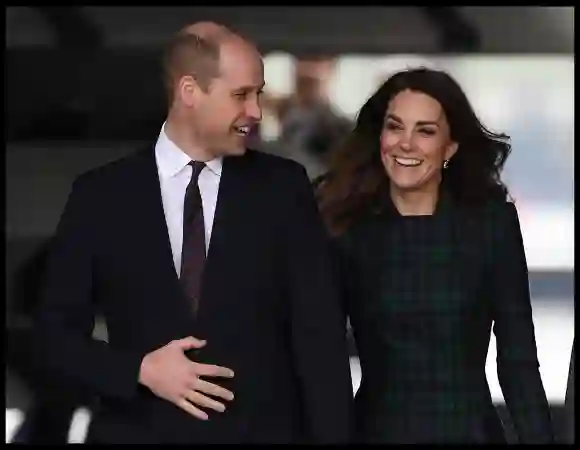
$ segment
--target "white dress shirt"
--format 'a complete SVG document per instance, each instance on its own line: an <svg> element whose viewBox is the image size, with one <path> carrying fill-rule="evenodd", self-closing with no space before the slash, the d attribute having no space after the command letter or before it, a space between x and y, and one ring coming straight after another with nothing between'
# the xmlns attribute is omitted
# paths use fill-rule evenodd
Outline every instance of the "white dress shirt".
<svg viewBox="0 0 580 450"><path fill-rule="evenodd" d="M188 164L192 159L174 143L169 138L165 132L165 123L161 130L155 149L155 155L160 183L163 207L172 251L175 269L178 275L180 274L183 236L183 224L184 202L186 190L192 175L192 168ZM201 195L205 229L206 255L209 248L222 168L222 158L217 158L207 162L199 176L198 183Z"/></svg>

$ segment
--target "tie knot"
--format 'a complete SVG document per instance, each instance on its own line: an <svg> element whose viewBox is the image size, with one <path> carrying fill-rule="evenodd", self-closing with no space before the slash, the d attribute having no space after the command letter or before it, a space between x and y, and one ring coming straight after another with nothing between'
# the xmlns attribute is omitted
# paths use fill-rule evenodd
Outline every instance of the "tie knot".
<svg viewBox="0 0 580 450"><path fill-rule="evenodd" d="M205 163L204 162L194 161L193 160L188 163L192 168L192 180L197 179L200 173L203 169L205 167Z"/></svg>

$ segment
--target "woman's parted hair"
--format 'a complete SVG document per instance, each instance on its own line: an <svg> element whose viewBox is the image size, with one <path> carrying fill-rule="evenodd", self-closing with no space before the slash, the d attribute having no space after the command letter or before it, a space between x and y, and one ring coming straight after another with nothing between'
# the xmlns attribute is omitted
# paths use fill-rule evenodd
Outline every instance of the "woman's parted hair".
<svg viewBox="0 0 580 450"><path fill-rule="evenodd" d="M340 234L361 217L369 213L380 213L385 206L389 190L389 182L380 158L380 137L388 104L399 93L406 90L424 93L438 101L444 110L449 125L451 139L458 143L458 150L450 161L448 168L443 171L442 186L456 202L463 206L475 206L491 200L505 201L508 194L507 188L500 178L500 173L511 150L508 135L492 133L480 122L464 92L456 81L448 74L442 71L422 67L397 72L384 82L361 108L354 129L341 145L330 155L328 171L314 182L321 215L332 235Z"/></svg>

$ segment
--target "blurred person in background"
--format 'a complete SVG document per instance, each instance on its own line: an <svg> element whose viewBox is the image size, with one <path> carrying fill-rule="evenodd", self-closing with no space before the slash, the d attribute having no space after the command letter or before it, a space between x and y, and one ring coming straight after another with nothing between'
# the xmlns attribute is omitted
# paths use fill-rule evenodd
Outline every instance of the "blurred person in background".
<svg viewBox="0 0 580 450"><path fill-rule="evenodd" d="M35 330L35 364L73 389L84 389L100 397L88 433L87 443L344 443L349 439L352 398L352 387L345 335L345 318L333 272L330 251L306 172L298 163L247 149L246 140L250 128L261 120L260 97L264 82L262 57L252 43L217 24L202 22L186 27L169 42L164 62L170 110L156 142L139 152L77 177L59 224L51 252ZM104 315L109 342L90 339L96 312Z"/></svg>
<svg viewBox="0 0 580 450"><path fill-rule="evenodd" d="M333 58L326 56L309 56L300 58L296 61L295 72L295 90L291 95L283 97L264 96L263 103L265 110L271 111L279 124L281 131L280 135L273 145L278 153L288 156L304 164L309 170L309 175L313 178L325 171L325 159L329 150L337 145L352 128L351 121L343 115L339 113L329 100L328 89L329 83L334 72L336 62Z"/></svg>
<svg viewBox="0 0 580 450"><path fill-rule="evenodd" d="M497 343L498 377L520 443L554 443L550 411L539 370L526 263L518 215L499 174L511 150L507 136L490 132L481 124L460 86L447 73L423 68L399 72L389 78L361 108L354 131L332 157L328 173L316 187L320 210L335 240L344 286L345 302L359 355L363 379L355 398L355 440L367 443L503 443L507 440L487 384L485 368L492 324Z"/></svg>

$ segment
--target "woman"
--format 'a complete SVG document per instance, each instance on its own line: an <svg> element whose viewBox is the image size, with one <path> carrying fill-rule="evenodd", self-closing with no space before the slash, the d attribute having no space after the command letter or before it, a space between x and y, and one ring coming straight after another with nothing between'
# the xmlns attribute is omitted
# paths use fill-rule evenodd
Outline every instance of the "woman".
<svg viewBox="0 0 580 450"><path fill-rule="evenodd" d="M360 359L362 379L356 398L356 440L364 442L399 443L474 443L505 442L502 425L495 410L486 379L485 366L492 322L497 341L498 377L520 442L553 442L549 408L539 372L525 258L517 212L499 175L510 150L507 136L493 134L480 123L459 85L447 73L423 68L398 73L386 81L361 109L354 131L333 156L328 174L318 183L317 194L324 219L337 241L345 286L346 302Z"/></svg>

